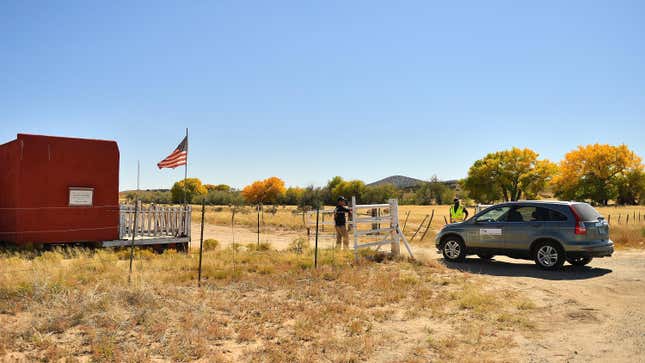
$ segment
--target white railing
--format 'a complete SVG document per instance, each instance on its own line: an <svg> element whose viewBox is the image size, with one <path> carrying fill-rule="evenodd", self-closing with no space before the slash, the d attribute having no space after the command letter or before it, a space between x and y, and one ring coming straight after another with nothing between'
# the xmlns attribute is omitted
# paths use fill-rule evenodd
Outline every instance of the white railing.
<svg viewBox="0 0 645 363"><path fill-rule="evenodd" d="M177 206L167 207L154 205L144 206L140 204L136 211L136 231L134 231L135 225L135 205L120 205L120 222L119 235L120 239L131 239L134 232L136 238L150 238L169 237L173 238L182 237L186 237L190 238L191 232L191 206Z"/></svg>

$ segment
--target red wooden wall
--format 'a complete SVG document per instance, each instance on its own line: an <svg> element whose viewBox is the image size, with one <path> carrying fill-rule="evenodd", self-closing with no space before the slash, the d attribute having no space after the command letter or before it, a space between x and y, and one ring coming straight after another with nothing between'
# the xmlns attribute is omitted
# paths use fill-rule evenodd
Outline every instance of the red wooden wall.
<svg viewBox="0 0 645 363"><path fill-rule="evenodd" d="M58 243L104 241L118 239L119 209L118 205L119 153L116 142L110 141L18 134L17 139L0 146L0 240L19 244L32 243ZM69 187L85 187L94 188L92 207L69 207Z"/></svg>

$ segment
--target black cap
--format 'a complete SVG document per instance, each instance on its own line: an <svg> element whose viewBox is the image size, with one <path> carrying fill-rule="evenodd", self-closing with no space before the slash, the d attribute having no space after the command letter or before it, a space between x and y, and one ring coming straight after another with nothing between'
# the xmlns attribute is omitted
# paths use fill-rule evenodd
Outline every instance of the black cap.
<svg viewBox="0 0 645 363"><path fill-rule="evenodd" d="M453 201L454 202L458 202L459 200L459 198L455 197Z"/></svg>
<svg viewBox="0 0 645 363"><path fill-rule="evenodd" d="M340 201L338 202L342 201L346 201L346 198L342 196L340 196L337 201Z"/></svg>

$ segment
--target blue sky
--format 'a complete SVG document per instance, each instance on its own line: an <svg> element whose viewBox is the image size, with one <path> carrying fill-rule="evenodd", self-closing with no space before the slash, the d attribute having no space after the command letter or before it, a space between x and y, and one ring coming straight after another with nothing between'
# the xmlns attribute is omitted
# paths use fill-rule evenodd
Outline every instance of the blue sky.
<svg viewBox="0 0 645 363"><path fill-rule="evenodd" d="M183 169L157 171L155 164L173 150L188 127L191 133L189 174L210 183L225 183L238 187L275 174L291 185L323 184L334 175L371 181L397 173L425 179L435 174L443 179L464 178L471 163L489 152L515 146L532 148L545 157L556 161L579 144L596 143L626 144L645 157L645 1L544 1L536 2L496 1L450 2L416 1L387 2L369 1L175 1L45 2L4 0L0 5L0 142L12 140L18 132L118 140L121 152L121 189L136 186L136 161L142 161L142 188L168 187L183 176Z"/></svg>

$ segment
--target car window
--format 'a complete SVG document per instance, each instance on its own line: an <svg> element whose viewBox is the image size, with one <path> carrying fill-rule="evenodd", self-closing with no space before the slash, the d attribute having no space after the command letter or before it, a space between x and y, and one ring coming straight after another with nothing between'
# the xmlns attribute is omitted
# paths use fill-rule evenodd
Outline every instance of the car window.
<svg viewBox="0 0 645 363"><path fill-rule="evenodd" d="M549 209L549 221L565 221L569 219L563 214L557 211Z"/></svg>
<svg viewBox="0 0 645 363"><path fill-rule="evenodd" d="M481 215L475 220L478 222L496 222L505 221L507 213L511 208L508 206L501 206L499 207L494 207Z"/></svg>
<svg viewBox="0 0 645 363"><path fill-rule="evenodd" d="M561 213L557 211L548 208L540 207L536 207L534 211L532 212L530 221L566 221L567 217Z"/></svg>
<svg viewBox="0 0 645 363"><path fill-rule="evenodd" d="M601 216L593 207L588 204L584 203L576 203L571 205L571 206L583 221L597 221Z"/></svg>
<svg viewBox="0 0 645 363"><path fill-rule="evenodd" d="M532 206L522 206L512 209L508 214L507 222L528 222L534 220L536 220L537 216L537 208Z"/></svg>

